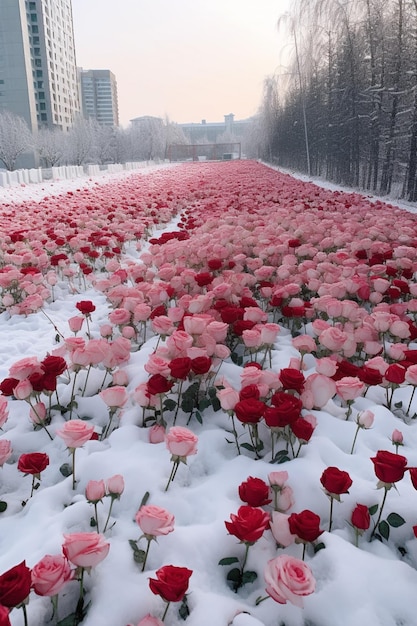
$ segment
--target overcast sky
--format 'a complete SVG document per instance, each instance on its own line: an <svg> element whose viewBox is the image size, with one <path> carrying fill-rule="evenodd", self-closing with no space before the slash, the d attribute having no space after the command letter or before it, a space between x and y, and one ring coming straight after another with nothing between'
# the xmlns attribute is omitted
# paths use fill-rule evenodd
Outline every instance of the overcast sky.
<svg viewBox="0 0 417 626"><path fill-rule="evenodd" d="M261 100L263 79L279 70L281 42L275 24L292 0L72 0L77 61L77 65L86 69L110 69L116 76L118 87L120 123L126 127L130 119L143 115L167 116L174 122L222 121L225 114L235 113L235 119L244 119L256 113Z"/></svg>

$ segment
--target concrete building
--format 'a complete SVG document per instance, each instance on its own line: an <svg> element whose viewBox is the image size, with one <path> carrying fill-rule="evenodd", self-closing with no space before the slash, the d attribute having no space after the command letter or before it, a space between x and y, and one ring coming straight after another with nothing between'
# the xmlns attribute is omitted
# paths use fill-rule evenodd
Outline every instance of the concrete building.
<svg viewBox="0 0 417 626"><path fill-rule="evenodd" d="M189 140L191 144L202 143L200 142L215 143L221 139L228 141L231 139L237 140L243 137L248 127L250 126L251 120L235 120L233 113L224 116L224 122L208 122L204 119L199 123L186 123L178 124L182 129L185 135Z"/></svg>
<svg viewBox="0 0 417 626"><path fill-rule="evenodd" d="M32 132L42 127L59 128L66 131L70 128L76 115L80 113L80 106L77 79L71 0L0 0L0 109L6 109L24 118Z"/></svg>
<svg viewBox="0 0 417 626"><path fill-rule="evenodd" d="M119 126L119 119L117 89L117 84L115 75L109 70L86 70L79 68L79 79L83 117L95 119L100 124L107 126Z"/></svg>

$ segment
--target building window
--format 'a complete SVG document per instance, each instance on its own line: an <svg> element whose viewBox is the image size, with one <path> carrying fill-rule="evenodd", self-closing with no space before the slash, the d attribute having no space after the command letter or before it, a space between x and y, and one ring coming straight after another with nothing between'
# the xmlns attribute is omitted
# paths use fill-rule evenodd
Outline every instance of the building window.
<svg viewBox="0 0 417 626"><path fill-rule="evenodd" d="M36 33L37 34L39 33L39 29L37 25L33 25L35 26L32 26L32 33Z"/></svg>
<svg viewBox="0 0 417 626"><path fill-rule="evenodd" d="M41 121L47 121L47 117L46 113L41 113Z"/></svg>
<svg viewBox="0 0 417 626"><path fill-rule="evenodd" d="M45 99L45 92L41 91L40 91L38 95L39 97L39 99Z"/></svg>
<svg viewBox="0 0 417 626"><path fill-rule="evenodd" d="M35 66L37 67L41 67L42 65L41 59L35 59Z"/></svg>
<svg viewBox="0 0 417 626"><path fill-rule="evenodd" d="M38 19L38 17L36 13L31 13L30 15L30 19L32 23L37 23Z"/></svg>
<svg viewBox="0 0 417 626"><path fill-rule="evenodd" d="M41 78L39 77L43 77L43 71L41 70L36 70L36 77Z"/></svg>
<svg viewBox="0 0 417 626"><path fill-rule="evenodd" d="M41 102L39 105L39 107L41 111L45 111L46 109L46 104L45 102Z"/></svg>

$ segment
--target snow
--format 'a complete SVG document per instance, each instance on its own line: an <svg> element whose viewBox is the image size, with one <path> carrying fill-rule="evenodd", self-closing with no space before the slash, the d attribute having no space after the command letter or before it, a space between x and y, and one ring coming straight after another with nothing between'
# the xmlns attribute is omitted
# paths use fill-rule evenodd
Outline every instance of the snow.
<svg viewBox="0 0 417 626"><path fill-rule="evenodd" d="M165 603L150 591L148 581L162 565L171 564L193 570L188 595L190 614L185 623L189 626L308 626L417 626L417 540L410 528L417 523L417 494L407 475L388 495L383 517L396 511L407 523L391 530L390 541L369 541L369 533L359 539L359 549L354 544L354 533L348 522L355 504L380 505L384 490L379 491L371 459L378 450L393 450L390 433L399 427L405 438L400 453L407 457L409 466L417 466L417 431L414 421L403 422L384 406L384 390L379 386L355 401L355 412L370 409L376 415L372 429L359 431L354 454L349 454L357 424L344 420L334 403L313 412L319 422L310 442L302 447L299 457L281 465L270 464L270 454L256 461L248 451L237 457L234 445L226 442L231 420L225 412L205 409L202 425L195 419L188 425L199 438L198 453L181 466L168 491L164 491L171 469L170 455L164 443L150 444L148 429L142 427L142 409L131 400L134 389L149 378L144 367L158 340L151 336L141 350L132 353L129 363L122 367L128 374L129 401L123 409L118 428L104 441L90 441L76 451L76 489L72 490L72 478L61 475L60 466L72 461L62 440L56 433L66 420L56 411L49 427L53 441L43 429L35 432L28 416L29 406L22 400L9 400L9 416L0 438L12 441L13 455L0 471L0 500L7 502L7 510L0 514L0 574L24 560L31 568L46 554L60 554L64 533L95 532L89 523L95 511L84 495L87 482L122 474L126 490L114 504L109 528L105 535L111 546L108 556L85 577L86 596L90 604L83 626L136 624L148 613L161 618ZM320 483L320 475L330 465L348 471L354 484L334 505L332 533L325 530L320 539L326 547L314 554L310 545L305 556L317 582L316 592L304 598L304 610L289 604L281 605L269 599L256 606L256 598L266 595L262 571L266 562L281 552L268 529L249 551L248 569L257 571L258 579L235 593L224 581L228 568L217 565L220 559L231 556L243 557L244 548L237 539L227 533L224 523L243 504L238 495L238 486L251 475L267 481L270 471L287 470L295 501L290 512L310 509L320 515L322 529L327 529L330 503ZM41 310L28 316L0 314L0 381L8 376L9 368L22 357L35 356L41 359L60 346L53 326ZM138 540L141 532L134 518L147 491L150 503L165 508L175 516L175 530L152 544L144 573L134 559L129 540ZM89 299L97 306L90 321L91 337L99 337L99 329L112 309L104 295L90 286L85 292L73 294L58 290L59 298L45 304L44 311L63 335L70 336L66 320L77 314L76 302ZM50 183L0 190L0 201L5 204L53 196L129 178L130 174ZM85 397L79 399L77 415L103 426L107 421L107 408L97 393L103 370L89 376ZM17 471L17 461L21 453L46 452L51 462L42 474L39 488L30 499L31 478ZM291 345L291 333L282 327L272 353L272 371L280 371L297 353ZM32 590L27 608L29 626L51 624L52 608L48 598L38 597ZM78 597L78 583L72 580L59 595L59 619L73 611ZM225 361L220 374L238 388L241 368ZM170 626L183 624L173 602L164 621ZM69 402L71 386L65 383L65 373L59 385L60 403ZM408 404L412 388L406 386L395 391L395 400ZM98 505L99 523L103 526L110 503L108 498ZM23 626L23 612L17 608L10 613L12 626ZM301 559L302 545L292 543L284 552ZM307 359L306 377L315 371L314 358ZM156 232L175 229L179 217ZM177 425L186 426L186 417L180 413ZM143 538L138 547L145 548Z"/></svg>

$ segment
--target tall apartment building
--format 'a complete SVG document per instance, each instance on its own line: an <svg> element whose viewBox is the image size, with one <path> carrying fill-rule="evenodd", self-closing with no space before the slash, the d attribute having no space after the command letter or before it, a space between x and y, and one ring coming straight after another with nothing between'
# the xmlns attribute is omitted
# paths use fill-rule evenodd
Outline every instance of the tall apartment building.
<svg viewBox="0 0 417 626"><path fill-rule="evenodd" d="M80 112L80 105L78 89L71 0L0 0L0 109L6 109L24 118L32 131L45 127L67 130L71 127L75 116Z"/></svg>
<svg viewBox="0 0 417 626"><path fill-rule="evenodd" d="M84 117L95 119L100 124L107 126L119 126L119 121L117 88L117 84L115 76L110 70L85 70L80 67L79 74L80 88L81 94L82 110Z"/></svg>

